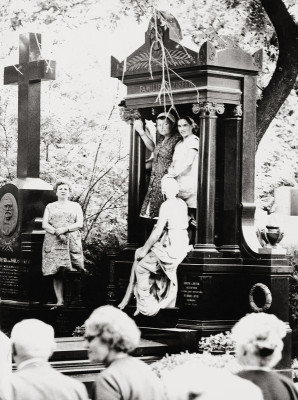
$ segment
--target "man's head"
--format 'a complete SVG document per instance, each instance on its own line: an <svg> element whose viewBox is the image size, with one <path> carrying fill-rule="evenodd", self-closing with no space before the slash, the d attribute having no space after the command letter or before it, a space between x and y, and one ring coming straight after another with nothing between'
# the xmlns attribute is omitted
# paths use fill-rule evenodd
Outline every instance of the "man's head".
<svg viewBox="0 0 298 400"><path fill-rule="evenodd" d="M13 214L13 204L11 199L7 194L3 196L3 207L4 217L6 220L10 220L12 218Z"/></svg>
<svg viewBox="0 0 298 400"><path fill-rule="evenodd" d="M46 361L51 356L55 348L54 329L49 325L37 319L27 319L16 324L13 328L11 334L12 350L15 362L19 365L23 361L33 358L40 358Z"/></svg>

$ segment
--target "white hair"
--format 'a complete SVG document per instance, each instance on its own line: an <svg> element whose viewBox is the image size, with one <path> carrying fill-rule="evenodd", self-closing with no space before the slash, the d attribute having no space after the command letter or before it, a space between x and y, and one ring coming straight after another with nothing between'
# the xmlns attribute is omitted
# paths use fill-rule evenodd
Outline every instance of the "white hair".
<svg viewBox="0 0 298 400"><path fill-rule="evenodd" d="M96 335L100 336L101 340L109 344L110 349L120 352L131 353L139 344L141 333L134 320L121 310L110 305L106 305L98 308L93 311L88 319L85 321L86 329Z"/></svg>
<svg viewBox="0 0 298 400"><path fill-rule="evenodd" d="M237 323L235 325L232 330L233 337L236 343L236 355L240 364L250 366L261 366L274 367L281 358L281 353L284 345L282 340L286 334L286 324L280 320L273 314L259 313L253 313L245 316Z"/></svg>
<svg viewBox="0 0 298 400"><path fill-rule="evenodd" d="M18 356L22 358L31 358L35 357L48 359L54 351L56 344L54 338L54 331L53 327L37 319L26 319L16 324L13 328L11 334L11 341L14 346Z"/></svg>

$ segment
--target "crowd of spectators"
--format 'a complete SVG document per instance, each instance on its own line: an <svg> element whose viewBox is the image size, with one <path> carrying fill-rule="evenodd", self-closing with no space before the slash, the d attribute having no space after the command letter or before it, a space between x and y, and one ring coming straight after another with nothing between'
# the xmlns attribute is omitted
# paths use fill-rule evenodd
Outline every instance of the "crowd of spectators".
<svg viewBox="0 0 298 400"><path fill-rule="evenodd" d="M160 379L147 364L131 354L139 344L141 336L140 330L132 319L120 309L107 305L95 309L85 323L85 345L90 361L103 363L105 368L96 378L92 391L88 394L84 384L55 370L48 361L55 349L54 331L51 326L37 319L22 320L13 327L10 339L0 332L0 400L86 400L90 398L94 400L225 400L298 400L298 393L292 380L284 375L272 370L282 358L283 339L286 335L286 324L271 314L260 313L248 314L235 325L232 331L236 344L236 357L242 368L236 375L224 369L207 367L198 360L189 361L165 373ZM11 355L17 367L16 372L11 373Z"/></svg>

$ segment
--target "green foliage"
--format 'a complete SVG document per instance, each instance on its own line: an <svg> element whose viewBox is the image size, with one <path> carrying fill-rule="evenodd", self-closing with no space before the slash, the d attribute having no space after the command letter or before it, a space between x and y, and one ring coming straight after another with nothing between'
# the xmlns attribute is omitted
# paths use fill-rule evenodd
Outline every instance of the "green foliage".
<svg viewBox="0 0 298 400"><path fill-rule="evenodd" d="M298 159L297 146L297 127L298 121L297 98L296 94L292 93L284 104L263 138L256 155L256 198L258 206L271 208L274 201L274 188L281 186L296 186L298 181L297 170Z"/></svg>
<svg viewBox="0 0 298 400"><path fill-rule="evenodd" d="M148 21L154 8L172 12L180 23L184 37L182 44L199 46L206 40L211 40L216 47L236 45L251 54L264 47L264 68L258 79L259 99L274 70L279 50L275 32L259 0L200 0L196 2L192 0L115 0L111 1L79 0L25 0L21 3L16 0L4 0L0 6L1 13L0 58L5 66L18 63L18 33L26 31L42 32L43 36L42 58L57 60L57 77L55 81L42 84L41 125L41 177L52 184L60 176L67 176L74 184L74 198L81 203L85 215L84 246L88 265L95 265L101 257L104 247L110 244L110 231L114 231L120 246L125 239L127 204L128 153L129 127L117 119L117 104L125 93L123 86L110 78L109 63L110 53L106 44L113 29L133 16L139 22ZM293 186L297 184L297 150L297 87L278 114L264 138L265 145L258 151L256 180L257 198L261 206L272 203L274 187L284 184ZM0 103L0 185L10 182L16 175L17 119L17 90L11 86L2 88ZM291 15L298 15L296 0L284 0ZM119 47L130 39L119 35Z"/></svg>

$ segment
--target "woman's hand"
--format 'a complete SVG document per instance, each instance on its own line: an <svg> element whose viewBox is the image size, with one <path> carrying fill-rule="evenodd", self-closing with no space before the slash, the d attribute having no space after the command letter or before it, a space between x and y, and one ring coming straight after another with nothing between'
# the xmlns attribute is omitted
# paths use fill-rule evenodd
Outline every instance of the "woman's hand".
<svg viewBox="0 0 298 400"><path fill-rule="evenodd" d="M139 261L144 258L147 254L148 253L146 249L143 248L145 247L140 247L142 248L138 248L135 253L135 260L138 261Z"/></svg>
<svg viewBox="0 0 298 400"><path fill-rule="evenodd" d="M68 230L68 228L63 227L61 228L57 228L55 232L56 235L59 236L62 234L66 233Z"/></svg>
<svg viewBox="0 0 298 400"><path fill-rule="evenodd" d="M60 234L58 237L59 241L64 244L67 244L67 238L64 234Z"/></svg>

